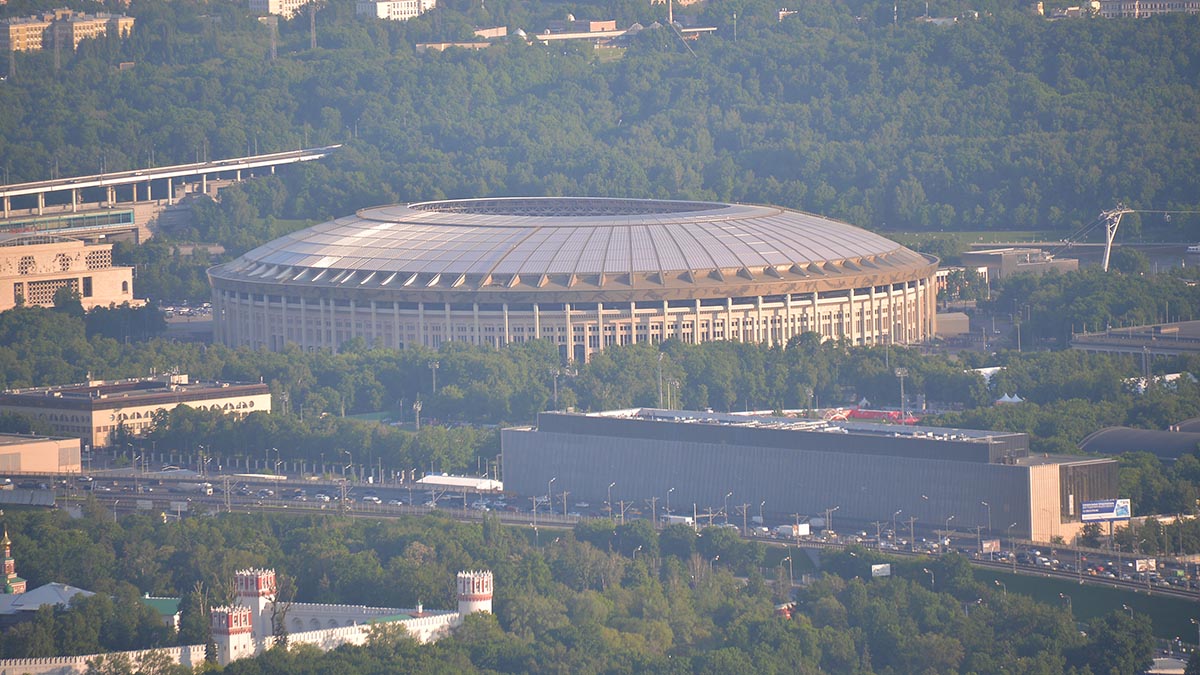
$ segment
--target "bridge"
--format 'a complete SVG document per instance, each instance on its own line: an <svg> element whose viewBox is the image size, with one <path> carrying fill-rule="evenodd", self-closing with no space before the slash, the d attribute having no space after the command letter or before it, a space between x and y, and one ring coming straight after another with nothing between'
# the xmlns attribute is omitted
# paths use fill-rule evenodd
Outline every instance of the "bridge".
<svg viewBox="0 0 1200 675"><path fill-rule="evenodd" d="M102 203L109 205L118 204L117 187L130 187L131 201L137 202L140 186L145 185L145 199L150 202L154 199L152 183L166 180L166 197L168 205L174 204L174 182L178 179L199 178L202 192L207 192L208 179L232 174L234 180L241 180L243 172L267 168L273 173L277 166L299 163L323 158L342 145L332 145L321 147L211 161L97 174L0 186L0 200L3 206L3 219L12 217L12 198L36 197L36 206L32 211L39 216L44 215L47 194L70 193L70 213L78 212L81 190L100 189L104 197Z"/></svg>

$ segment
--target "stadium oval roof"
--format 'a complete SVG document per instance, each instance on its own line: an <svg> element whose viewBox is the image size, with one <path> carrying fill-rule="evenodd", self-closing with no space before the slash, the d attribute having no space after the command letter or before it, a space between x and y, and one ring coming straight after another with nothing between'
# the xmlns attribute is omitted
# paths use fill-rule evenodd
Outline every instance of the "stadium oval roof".
<svg viewBox="0 0 1200 675"><path fill-rule="evenodd" d="M601 198L532 198L520 197L441 201L373 207L277 239L220 268L219 276L250 281L287 282L348 287L407 287L411 290L573 287L579 284L593 288L615 285L641 288L720 282L740 277L742 282L823 279L847 276L904 275L936 264L936 260L914 252L889 239L848 224L815 215L768 206L682 201Z"/></svg>

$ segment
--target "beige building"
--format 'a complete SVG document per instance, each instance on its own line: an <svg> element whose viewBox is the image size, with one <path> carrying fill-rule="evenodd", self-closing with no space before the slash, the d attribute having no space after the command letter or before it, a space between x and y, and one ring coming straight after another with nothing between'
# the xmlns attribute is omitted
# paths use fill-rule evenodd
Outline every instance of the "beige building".
<svg viewBox="0 0 1200 675"><path fill-rule="evenodd" d="M61 288L68 287L78 295L85 310L127 303L137 307L145 302L134 299L132 289L133 267L114 267L112 263L112 244L89 245L81 241L55 235L23 235L0 237L0 312L21 304L53 307L54 294Z"/></svg>
<svg viewBox="0 0 1200 675"><path fill-rule="evenodd" d="M249 10L256 13L280 16L286 19L291 19L310 3L311 0L249 0Z"/></svg>
<svg viewBox="0 0 1200 675"><path fill-rule="evenodd" d="M1186 13L1193 14L1200 13L1200 0L1101 0L1099 4L1099 14L1105 18L1143 18L1162 14L1177 13Z"/></svg>
<svg viewBox="0 0 1200 675"><path fill-rule="evenodd" d="M81 469L80 449L81 445L79 438L71 438L8 434L0 434L0 473L79 473Z"/></svg>
<svg viewBox="0 0 1200 675"><path fill-rule="evenodd" d="M54 47L56 38L59 46L69 45L73 51L82 40L107 36L126 37L132 32L136 20L132 17L102 13L92 15L63 8L37 16L14 18L0 21L0 51L35 51Z"/></svg>
<svg viewBox="0 0 1200 675"><path fill-rule="evenodd" d="M201 410L217 410L242 417L257 411L270 412L272 400L268 385L260 383L190 383L187 375L169 375L157 377L111 381L94 381L71 385L10 390L0 393L0 413L16 413L50 424L54 432L79 438L94 446L107 446L111 436L122 425L135 434L142 434L153 428L155 415L185 405Z"/></svg>

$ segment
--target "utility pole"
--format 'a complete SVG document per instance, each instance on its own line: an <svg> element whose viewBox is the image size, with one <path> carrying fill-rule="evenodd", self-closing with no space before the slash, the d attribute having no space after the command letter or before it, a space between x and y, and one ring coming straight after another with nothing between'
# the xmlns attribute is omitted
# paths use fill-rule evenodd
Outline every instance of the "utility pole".
<svg viewBox="0 0 1200 675"><path fill-rule="evenodd" d="M743 519L742 534L744 536L748 535L747 519L747 515L748 509L750 505L746 503L737 506L741 513Z"/></svg>
<svg viewBox="0 0 1200 675"><path fill-rule="evenodd" d="M644 500L651 507L652 513L652 523L653 527L657 529L656 503L659 498L656 496Z"/></svg>
<svg viewBox="0 0 1200 675"><path fill-rule="evenodd" d="M570 493L566 490L562 491L563 511L564 518L567 517L567 497Z"/></svg>
<svg viewBox="0 0 1200 675"><path fill-rule="evenodd" d="M917 518L910 516L909 520L910 536L910 552L915 552L914 525Z"/></svg>

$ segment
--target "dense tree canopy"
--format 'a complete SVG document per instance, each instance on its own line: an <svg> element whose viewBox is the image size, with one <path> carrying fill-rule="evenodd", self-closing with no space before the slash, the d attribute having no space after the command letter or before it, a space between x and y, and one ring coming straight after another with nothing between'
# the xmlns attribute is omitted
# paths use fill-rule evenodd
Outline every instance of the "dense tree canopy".
<svg viewBox="0 0 1200 675"><path fill-rule="evenodd" d="M318 13L316 50L310 49L307 19L280 23L278 58L271 61L269 30L240 5L148 0L129 7L138 22L131 39L91 41L56 64L51 50L16 54L13 74L0 90L0 162L15 181L123 169L336 142L348 145L327 161L285 171L283 178L228 191L222 207L199 210L194 234L243 250L257 240L241 229L250 216L270 217L273 232L296 226L277 219L315 220L381 202L513 194L699 198L773 203L830 215L875 229L1074 229L1120 199L1133 208L1195 209L1200 191L1200 132L1192 121L1200 94L1200 40L1193 15L1161 16L1142 21L1081 20L1049 22L993 1L946 27L918 21L916 5L901 6L898 24L892 25L893 3L857 0L810 4L780 22L777 5L755 0L689 10L718 32L687 46L665 29L647 30L618 52L577 45L546 47L512 38L482 52L414 53L415 42L469 39L471 27L500 24L534 33L567 14L648 25L663 18L664 7L618 1L585 7L548 2L440 3L434 12L404 23L354 17L353 2L331 2ZM1130 216L1123 237L1150 228L1175 237L1194 230L1197 219ZM19 16L50 4L24 0L3 7L4 16ZM933 2L934 15L961 14L958 4Z"/></svg>

